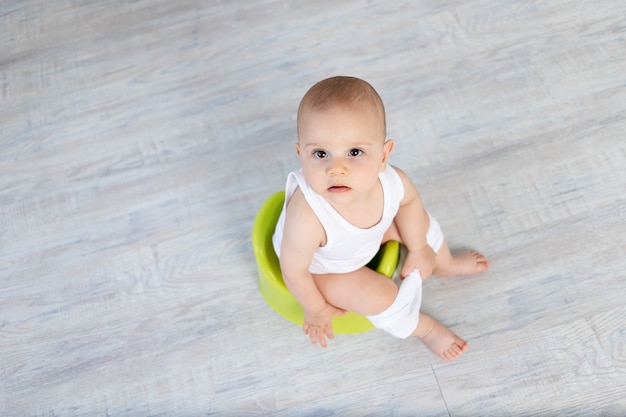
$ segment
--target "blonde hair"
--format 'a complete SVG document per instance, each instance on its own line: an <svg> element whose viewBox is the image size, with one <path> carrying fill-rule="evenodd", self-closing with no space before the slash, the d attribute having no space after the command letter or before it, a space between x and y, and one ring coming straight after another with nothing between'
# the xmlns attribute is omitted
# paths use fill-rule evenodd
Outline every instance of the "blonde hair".
<svg viewBox="0 0 626 417"><path fill-rule="evenodd" d="M298 133L299 131L300 119L305 111L321 111L329 109L335 106L345 107L349 109L360 108L358 109L368 108L374 111L378 117L383 136L386 137L386 122L384 105L382 99L376 91L370 84L363 80L355 77L341 76L335 76L318 82L309 89L301 101L298 110Z"/></svg>

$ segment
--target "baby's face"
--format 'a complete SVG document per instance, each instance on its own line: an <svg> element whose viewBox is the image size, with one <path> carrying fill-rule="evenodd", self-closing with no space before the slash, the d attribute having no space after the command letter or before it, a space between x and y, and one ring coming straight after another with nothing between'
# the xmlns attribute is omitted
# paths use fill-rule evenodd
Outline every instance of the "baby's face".
<svg viewBox="0 0 626 417"><path fill-rule="evenodd" d="M374 111L365 109L350 109L335 106L329 109L320 111L307 110L299 121L299 141L296 146L305 178L312 189L332 203L340 204L347 203L372 191L378 184L378 174L384 169L389 154L393 146L393 141L385 141L384 133Z"/></svg>

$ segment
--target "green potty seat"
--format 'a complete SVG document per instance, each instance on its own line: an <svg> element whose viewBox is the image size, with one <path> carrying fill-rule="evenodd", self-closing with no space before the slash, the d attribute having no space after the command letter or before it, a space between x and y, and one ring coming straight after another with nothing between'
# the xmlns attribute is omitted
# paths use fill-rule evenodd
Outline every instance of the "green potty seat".
<svg viewBox="0 0 626 417"><path fill-rule="evenodd" d="M281 191L270 196L261 207L255 219L252 231L252 241L258 272L260 291L271 308L285 318L297 324L302 325L304 320L304 313L300 304L289 292L283 280L278 259L273 248L272 237L284 203L285 193ZM396 241L390 241L381 246L380 250L368 266L380 273L388 277L392 276L398 265L400 250L400 244ZM351 312L344 316L338 316L333 319L333 327L334 333L339 334L359 333L373 329L371 322L364 316Z"/></svg>

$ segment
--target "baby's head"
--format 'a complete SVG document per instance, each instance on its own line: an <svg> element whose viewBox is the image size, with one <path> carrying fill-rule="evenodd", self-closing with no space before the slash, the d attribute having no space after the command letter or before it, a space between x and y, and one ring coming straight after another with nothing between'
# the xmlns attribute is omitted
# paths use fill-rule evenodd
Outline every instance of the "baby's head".
<svg viewBox="0 0 626 417"><path fill-rule="evenodd" d="M386 161L393 147L393 140L386 140L386 130L384 106L380 97L370 84L355 77L334 77L316 83L305 95L298 109L298 141L295 145L306 181L315 192L336 203L361 195L366 195L379 184L378 175L386 169Z"/></svg>
<svg viewBox="0 0 626 417"><path fill-rule="evenodd" d="M320 81L310 88L301 101L298 111L298 137L301 137L303 127L308 116L317 112L322 112L337 108L353 111L369 113L369 119L375 122L373 125L383 142L386 136L386 122L384 105L379 95L371 85L365 81L358 78L345 76L336 76Z"/></svg>

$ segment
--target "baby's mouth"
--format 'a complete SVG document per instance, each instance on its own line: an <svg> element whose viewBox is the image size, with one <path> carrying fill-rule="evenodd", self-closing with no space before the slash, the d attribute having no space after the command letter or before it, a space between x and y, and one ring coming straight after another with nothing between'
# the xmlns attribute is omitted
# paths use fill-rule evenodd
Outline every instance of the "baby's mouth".
<svg viewBox="0 0 626 417"><path fill-rule="evenodd" d="M340 185L334 185L328 188L328 190L329 192L334 193L339 193L348 191L352 188L346 186Z"/></svg>

